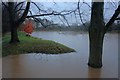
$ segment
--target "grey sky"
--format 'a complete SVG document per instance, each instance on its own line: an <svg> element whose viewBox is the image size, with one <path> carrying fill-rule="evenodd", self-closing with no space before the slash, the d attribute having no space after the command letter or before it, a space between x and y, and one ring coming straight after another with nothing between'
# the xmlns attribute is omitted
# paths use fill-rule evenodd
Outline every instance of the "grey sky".
<svg viewBox="0 0 120 80"><path fill-rule="evenodd" d="M74 10L77 6L77 2L55 2L57 3L51 2L36 2L36 3L41 9L48 10L48 8L50 12L51 10L51 9L58 12L65 10ZM104 11L104 15L105 21L108 21L110 19L114 12L117 7L117 2L112 3L110 2L106 2L104 7L105 7ZM85 22L90 21L91 10L89 6L88 8L88 5L81 3L80 4L80 11L84 13L82 16L82 17L84 21ZM67 15L66 17L70 25L71 24L76 23L76 19L74 14L69 14L71 15ZM54 21L54 23L62 23L58 17L56 16L49 16L45 17L40 17L42 18L46 18L50 20ZM31 5L31 9L34 15L35 14L39 14L38 9L33 5ZM79 16L77 16L77 20L80 25L81 23L81 22L79 18ZM91 7L91 3L89 2L86 3L89 4Z"/></svg>

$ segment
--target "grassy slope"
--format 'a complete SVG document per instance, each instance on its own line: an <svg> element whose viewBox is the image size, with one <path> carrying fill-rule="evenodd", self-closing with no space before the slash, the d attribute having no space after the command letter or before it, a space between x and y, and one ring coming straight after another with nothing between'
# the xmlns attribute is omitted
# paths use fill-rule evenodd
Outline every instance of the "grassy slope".
<svg viewBox="0 0 120 80"><path fill-rule="evenodd" d="M59 43L53 42L55 41L45 40L33 37L26 37L24 33L20 32L19 33L19 38L21 42L16 44L9 44L10 39L10 35L8 34L4 36L3 35L2 42L2 56L13 55L17 54L30 53L41 53L52 54L56 54L65 53L72 52L76 51L66 46Z"/></svg>

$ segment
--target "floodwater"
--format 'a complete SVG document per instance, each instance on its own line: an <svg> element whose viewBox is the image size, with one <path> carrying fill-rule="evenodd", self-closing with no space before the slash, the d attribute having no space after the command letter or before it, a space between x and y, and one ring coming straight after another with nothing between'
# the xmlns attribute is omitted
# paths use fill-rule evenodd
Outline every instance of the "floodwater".
<svg viewBox="0 0 120 80"><path fill-rule="evenodd" d="M30 54L26 54L10 56L5 57L2 59L3 65L3 77L8 78L118 78L118 35L117 33L107 34L106 33L104 41L103 58L103 67L100 69L96 69L88 67L87 65L89 53L89 37L87 33L83 33L83 34L75 32L47 32L41 31L43 32L34 32L32 35L36 37L44 39L53 40L57 42L61 43L70 47L76 50L77 51L72 53L66 54L53 55L39 54L34 53Z"/></svg>

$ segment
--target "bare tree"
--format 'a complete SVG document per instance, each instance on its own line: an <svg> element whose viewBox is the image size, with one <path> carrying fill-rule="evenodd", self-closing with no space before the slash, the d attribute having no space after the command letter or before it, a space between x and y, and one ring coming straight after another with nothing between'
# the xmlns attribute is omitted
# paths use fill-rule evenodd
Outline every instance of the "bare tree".
<svg viewBox="0 0 120 80"><path fill-rule="evenodd" d="M15 2L9 2L5 4L6 3L2 2L3 6L5 7L9 14L10 25L11 29L11 39L10 43L15 43L20 42L18 37L17 30L19 26L23 23L26 18L32 18L39 22L44 26L44 25L41 21L41 20L36 17L44 16L48 16L52 15L56 16L59 15L65 20L68 25L69 26L70 26L65 16L66 15L68 15L74 12L76 10L70 10L68 11L64 10L60 12L55 11L49 12L48 12L45 10L43 10L40 8L39 7L35 2L27 2L25 9L22 7L24 2L21 2L16 5L15 6ZM30 10L30 3L35 5L38 9L39 10L39 14L37 15L32 15L32 12ZM16 15L21 15L18 19L14 16ZM28 15L28 13L29 11L31 15ZM23 14L19 13L22 12L23 12ZM19 9L18 7L19 5ZM45 13L42 13L43 12Z"/></svg>
<svg viewBox="0 0 120 80"><path fill-rule="evenodd" d="M21 4L23 3L20 3L16 5L15 6L15 2L8 2L5 4L2 2L4 6L5 6L8 11L9 15L10 26L11 30L11 38L10 43L15 43L19 42L19 40L17 32L18 27L23 23L28 13L30 6L30 2L27 2L26 8L25 9L23 13L20 18L16 18L16 15L18 15L16 11L19 9L17 7ZM6 4L7 4L7 5L6 6ZM21 8L21 7L20 6L20 8ZM16 19L17 19L17 20L16 21Z"/></svg>

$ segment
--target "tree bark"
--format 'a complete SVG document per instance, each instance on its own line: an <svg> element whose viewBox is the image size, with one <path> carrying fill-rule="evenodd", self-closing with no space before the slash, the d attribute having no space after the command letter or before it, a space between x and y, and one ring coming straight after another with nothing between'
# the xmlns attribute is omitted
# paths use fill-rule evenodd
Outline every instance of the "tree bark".
<svg viewBox="0 0 120 80"><path fill-rule="evenodd" d="M88 65L94 68L101 68L102 66L102 59L103 45L104 33L95 31L95 32L91 29L89 33L90 37L89 36L90 40L90 51L88 52L90 52Z"/></svg>
<svg viewBox="0 0 120 80"><path fill-rule="evenodd" d="M15 20L15 10L14 12L15 3L14 2L10 2L8 3L9 7L9 16L10 22L11 34L11 38L10 43L15 43L19 42L19 39L17 33L17 28L14 24Z"/></svg>
<svg viewBox="0 0 120 80"><path fill-rule="evenodd" d="M15 28L11 28L11 38L10 43L16 43L21 42L19 40L17 31L17 27L13 27Z"/></svg>
<svg viewBox="0 0 120 80"><path fill-rule="evenodd" d="M103 42L105 31L105 27L103 15L104 6L104 2L93 2L92 7L91 17L91 21L89 29L89 34L90 48L89 59L88 64L90 67L97 68L101 68L102 66L102 54L103 46Z"/></svg>

